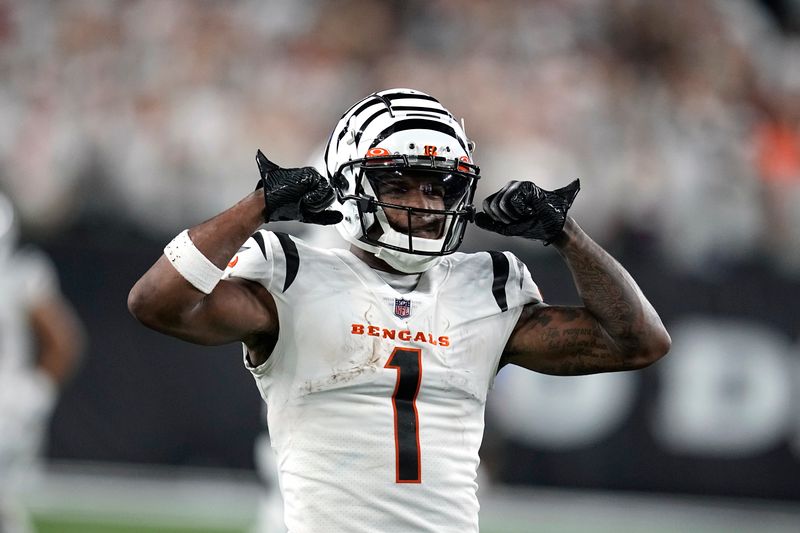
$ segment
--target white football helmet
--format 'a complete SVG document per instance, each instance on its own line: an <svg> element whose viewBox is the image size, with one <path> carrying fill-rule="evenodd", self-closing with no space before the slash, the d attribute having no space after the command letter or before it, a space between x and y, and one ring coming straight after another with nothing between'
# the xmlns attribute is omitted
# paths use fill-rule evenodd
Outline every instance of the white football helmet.
<svg viewBox="0 0 800 533"><path fill-rule="evenodd" d="M342 117L334 129L326 147L324 159L328 177L337 194L338 205L334 204L345 216L336 228L346 240L385 261L395 269L408 273L422 272L432 267L445 255L455 252L462 241L467 224L474 216L473 198L480 170L472 160L473 143L467 139L462 125L434 98L420 91L399 88L377 92L356 103ZM424 209L382 202L376 192L376 181L388 175L404 175L434 177L442 186L444 209ZM438 238L424 238L413 235L412 216L441 217L444 223ZM389 209L402 211L408 220L408 234L390 226L386 213Z"/></svg>

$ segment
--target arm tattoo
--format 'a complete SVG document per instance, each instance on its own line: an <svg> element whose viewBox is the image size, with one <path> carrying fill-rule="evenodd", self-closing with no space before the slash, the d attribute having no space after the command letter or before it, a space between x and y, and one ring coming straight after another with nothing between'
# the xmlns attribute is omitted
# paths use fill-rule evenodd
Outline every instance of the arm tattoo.
<svg viewBox="0 0 800 533"><path fill-rule="evenodd" d="M517 334L503 362L511 362L536 371L557 375L579 375L614 370L626 369L625 361L611 346L607 335L586 309L566 307L547 306L526 308L520 322L522 326Z"/></svg>
<svg viewBox="0 0 800 533"><path fill-rule="evenodd" d="M580 231L572 241L561 247L560 251L566 260L571 271L579 294L586 308L605 331L616 346L622 350L639 350L647 340L648 334L656 324L660 325L657 315L629 273L609 254Z"/></svg>
<svg viewBox="0 0 800 533"><path fill-rule="evenodd" d="M668 350L670 340L658 316L628 272L615 260L572 222L570 228L565 230L566 237L556 242L572 273L583 307L568 307L533 305L526 307L507 346L503 362L511 362L536 371L560 375L572 375L640 368L653 362Z"/></svg>

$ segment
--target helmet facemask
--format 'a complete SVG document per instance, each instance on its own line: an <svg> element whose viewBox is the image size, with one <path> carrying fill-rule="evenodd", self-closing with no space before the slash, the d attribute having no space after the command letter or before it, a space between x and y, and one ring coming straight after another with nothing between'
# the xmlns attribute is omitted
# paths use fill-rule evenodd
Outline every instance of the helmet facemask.
<svg viewBox="0 0 800 533"><path fill-rule="evenodd" d="M465 162L430 156L414 156L399 155L361 158L343 164L334 177L334 183L341 183L345 180L354 180L354 194L343 194L343 188L337 187L339 202L353 201L357 210L363 243L405 253L427 256L441 256L455 252L462 241L467 224L475 216L472 202L478 177L477 167ZM409 189L418 189L413 193L429 197L429 207L405 205L402 199Z"/></svg>

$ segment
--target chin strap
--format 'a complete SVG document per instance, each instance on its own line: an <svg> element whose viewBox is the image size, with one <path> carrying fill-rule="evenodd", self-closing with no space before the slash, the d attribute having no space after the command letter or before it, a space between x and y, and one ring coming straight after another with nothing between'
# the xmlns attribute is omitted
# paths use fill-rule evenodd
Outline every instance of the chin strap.
<svg viewBox="0 0 800 533"><path fill-rule="evenodd" d="M442 258L441 256L427 256L412 254L384 248L380 248L374 253L375 257L384 261L392 267L402 272L409 274L422 273L437 265Z"/></svg>

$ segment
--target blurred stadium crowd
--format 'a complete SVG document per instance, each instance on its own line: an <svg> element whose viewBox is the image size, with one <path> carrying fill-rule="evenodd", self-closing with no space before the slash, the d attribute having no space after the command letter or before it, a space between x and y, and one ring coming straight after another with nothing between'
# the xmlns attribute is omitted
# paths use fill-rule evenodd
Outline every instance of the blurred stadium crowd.
<svg viewBox="0 0 800 533"><path fill-rule="evenodd" d="M800 3L768 2L781 8L781 16L755 0L420 0L375 2L366 0L262 1L73 0L0 3L0 172L3 186L17 201L28 230L46 237L86 213L112 213L158 234L171 234L228 206L252 186L256 170L251 157L259 145L278 162L294 166L309 162L346 104L379 88L410 85L435 95L466 120L467 132L477 143L476 159L484 171L481 198L509 179L531 178L550 188L580 176L585 191L575 208L578 219L604 244L623 234L646 240L681 268L702 270L710 264L754 256L770 258L789 273L800 276Z"/></svg>

